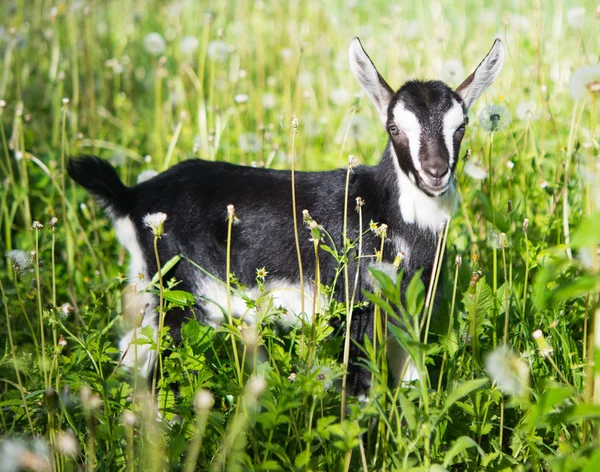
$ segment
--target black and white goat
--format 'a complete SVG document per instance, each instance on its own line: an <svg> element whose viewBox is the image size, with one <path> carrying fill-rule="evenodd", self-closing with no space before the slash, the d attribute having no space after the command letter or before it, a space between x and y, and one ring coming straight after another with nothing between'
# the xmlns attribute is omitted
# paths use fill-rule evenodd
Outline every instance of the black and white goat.
<svg viewBox="0 0 600 472"><path fill-rule="evenodd" d="M85 156L69 160L68 171L72 178L92 193L111 215L120 243L131 253L130 273L132 277L144 276L136 285L141 293L157 271L152 234L143 224L144 215L160 212L168 215L158 247L163 264L177 254L183 254L222 280L226 278L227 208L232 203L241 222L232 228L231 271L252 291L256 284L256 269L265 267L269 274L265 289L273 289L274 303L288 310L284 320L294 325L300 313L299 275L293 227L290 172L190 159L146 181L129 188L122 183L113 167L100 158ZM348 196L348 237L355 240L360 230L354 203L357 197L364 199L363 220L385 223L388 227L383 259L390 262L402 251L405 255L402 263L407 281L419 269L424 269L422 277L427 287L431 273L439 228L450 217L453 189L453 176L466 126L468 109L496 78L503 64L504 50L502 43L497 39L489 53L470 76L454 91L441 81L409 81L395 93L379 74L356 37L349 48L351 70L373 103L389 138L380 162L375 166L358 166L351 172ZM302 210L306 209L341 244L344 209L346 169L320 172L297 172L295 178L298 225L302 226ZM226 289L184 259L168 274L182 281L178 287L196 295L195 317L214 326L222 323L226 297ZM364 393L369 387L370 375L364 375L354 362L360 355L360 349L353 347L348 388L351 393ZM366 309L353 315L352 337L359 342L372 334L372 312ZM300 243L305 279L312 281L315 275L313 243L305 236ZM175 342L179 341L181 325L193 311L169 311L165 321ZM321 282L332 284L338 264L333 257L324 253L320 259ZM156 296L143 292L141 306L146 306L142 324L156 326ZM375 234L366 233L362 246L373 252L381 242ZM154 355L145 346L138 346L138 361L149 365ZM238 315L248 311L242 298L233 297L232 312ZM125 351L133 336L132 331L123 337L120 350ZM360 272L359 289L365 286L368 270ZM313 290L308 282L305 286L307 300L312 298ZM133 365L133 355L126 355L123 363Z"/></svg>

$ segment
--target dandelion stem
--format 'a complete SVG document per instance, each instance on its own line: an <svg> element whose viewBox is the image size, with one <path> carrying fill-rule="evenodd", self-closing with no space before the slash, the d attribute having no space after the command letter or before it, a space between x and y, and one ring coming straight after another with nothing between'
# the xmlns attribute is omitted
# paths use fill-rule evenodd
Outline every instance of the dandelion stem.
<svg viewBox="0 0 600 472"><path fill-rule="evenodd" d="M156 340L156 354L153 367L152 388L151 394L152 402L154 405L155 392L156 388L159 364L160 362L160 373L162 376L162 354L161 350L162 344L162 334L164 323L164 311L163 302L164 288L159 254L158 249L158 241L160 237L157 233L154 236L154 250L157 267L157 271L159 278L159 327L158 332L155 338Z"/></svg>
<svg viewBox="0 0 600 472"><path fill-rule="evenodd" d="M235 328L233 321L233 317L231 301L231 251L232 231L233 223L235 218L233 207L230 214L228 213L227 251L226 256L226 286L227 308L228 321L232 331L230 335L231 338L233 354L240 387L243 383L243 378L239 358L235 336L233 332Z"/></svg>

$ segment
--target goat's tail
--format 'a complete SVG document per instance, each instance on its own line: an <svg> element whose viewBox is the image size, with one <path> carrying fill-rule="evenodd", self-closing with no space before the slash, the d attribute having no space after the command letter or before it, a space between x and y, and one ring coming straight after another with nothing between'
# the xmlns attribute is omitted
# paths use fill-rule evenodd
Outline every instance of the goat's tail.
<svg viewBox="0 0 600 472"><path fill-rule="evenodd" d="M85 155L74 158L70 158L67 165L67 171L71 178L90 192L106 210L116 217L120 217L129 214L132 203L131 189L123 184L114 167L107 161L95 156L89 155Z"/></svg>

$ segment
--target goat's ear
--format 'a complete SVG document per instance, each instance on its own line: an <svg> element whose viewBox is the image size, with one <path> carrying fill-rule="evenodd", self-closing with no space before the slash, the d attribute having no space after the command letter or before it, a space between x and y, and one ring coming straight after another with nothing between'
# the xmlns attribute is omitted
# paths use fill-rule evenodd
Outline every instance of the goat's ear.
<svg viewBox="0 0 600 472"><path fill-rule="evenodd" d="M386 82L379 74L371 60L364 50L358 38L354 38L350 44L349 50L350 66L354 75L375 106L384 127L387 123L387 117L388 107L393 96L393 91Z"/></svg>
<svg viewBox="0 0 600 472"><path fill-rule="evenodd" d="M470 108L471 106L495 80L499 74L503 64L505 55L504 46L500 39L496 39L491 49L487 55L475 70L456 90L457 94L461 97L466 107Z"/></svg>

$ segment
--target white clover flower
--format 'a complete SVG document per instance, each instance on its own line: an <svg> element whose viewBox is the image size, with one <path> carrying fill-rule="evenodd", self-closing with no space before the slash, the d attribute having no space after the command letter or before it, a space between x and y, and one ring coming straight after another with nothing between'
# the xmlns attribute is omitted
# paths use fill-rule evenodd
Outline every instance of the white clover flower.
<svg viewBox="0 0 600 472"><path fill-rule="evenodd" d="M253 375L249 380L247 386L248 391L253 397L258 398L263 394L267 387L267 382L264 377L260 376Z"/></svg>
<svg viewBox="0 0 600 472"><path fill-rule="evenodd" d="M143 182L147 181L158 175L157 171L150 169L148 169L143 171L137 176L136 183L139 184Z"/></svg>
<svg viewBox="0 0 600 472"><path fill-rule="evenodd" d="M167 218L167 214L160 212L155 213L147 214L142 219L143 224L152 231L155 236L162 236L164 227L164 223Z"/></svg>
<svg viewBox="0 0 600 472"><path fill-rule="evenodd" d="M207 56L211 59L217 62L221 63L226 61L229 53L229 47L225 41L219 40L213 40L208 43L207 50Z"/></svg>
<svg viewBox="0 0 600 472"><path fill-rule="evenodd" d="M518 104L515 112L517 117L520 121L529 122L539 120L540 114L537 110L537 106L535 102L531 101L526 101Z"/></svg>
<svg viewBox="0 0 600 472"><path fill-rule="evenodd" d="M456 84L463 80L465 76L465 70L463 65L460 60L451 60L442 64L439 75L441 80L451 85Z"/></svg>
<svg viewBox="0 0 600 472"><path fill-rule="evenodd" d="M343 88L338 88L333 90L330 94L329 98L330 98L331 102L337 106L341 106L346 104L350 101L351 97L350 93L347 89Z"/></svg>
<svg viewBox="0 0 600 472"><path fill-rule="evenodd" d="M153 32L146 35L143 40L145 50L150 54L157 56L163 53L165 49L166 45L165 41L161 34Z"/></svg>
<svg viewBox="0 0 600 472"><path fill-rule="evenodd" d="M264 93L262 97L262 103L264 108L267 109L273 109L277 104L277 99L275 95L271 93Z"/></svg>
<svg viewBox="0 0 600 472"><path fill-rule="evenodd" d="M201 412L210 410L214 404L214 400L213 396L211 392L205 389L202 389L196 393L194 400L194 405L197 411Z"/></svg>
<svg viewBox="0 0 600 472"><path fill-rule="evenodd" d="M476 180L483 180L487 177L488 173L486 169L475 159L471 159L465 163L463 170L465 174L472 178Z"/></svg>
<svg viewBox="0 0 600 472"><path fill-rule="evenodd" d="M585 17L586 12L584 7L580 6L576 6L571 8L567 11L567 25L574 30L582 30L584 25Z"/></svg>
<svg viewBox="0 0 600 472"><path fill-rule="evenodd" d="M592 66L585 66L578 69L572 74L569 84L569 89L572 97L576 100L584 99L588 98L592 99L596 99L600 98L600 63Z"/></svg>
<svg viewBox="0 0 600 472"><path fill-rule="evenodd" d="M509 111L505 106L490 104L481 109L479 113L479 124L485 131L492 132L499 131L506 127L511 121L511 116Z"/></svg>
<svg viewBox="0 0 600 472"><path fill-rule="evenodd" d="M261 150L262 146L261 141L257 134L253 133L242 133L238 139L238 144L241 150L247 153L257 153Z"/></svg>
<svg viewBox="0 0 600 472"><path fill-rule="evenodd" d="M490 377L496 384L501 391L512 396L521 397L527 393L529 386L529 369L528 365L521 357L505 346L500 346L491 352L485 359L485 367Z"/></svg>
<svg viewBox="0 0 600 472"><path fill-rule="evenodd" d="M248 102L249 96L246 94L236 94L234 97L234 101L237 103L244 103Z"/></svg>
<svg viewBox="0 0 600 472"><path fill-rule="evenodd" d="M180 49L181 53L185 56L191 56L195 52L199 45L199 42L197 38L193 36L185 36L180 43Z"/></svg>
<svg viewBox="0 0 600 472"><path fill-rule="evenodd" d="M5 253L5 257L9 259L13 267L16 271L20 273L26 270L30 267L31 263L31 259L30 255L26 252L21 250L11 250Z"/></svg>

